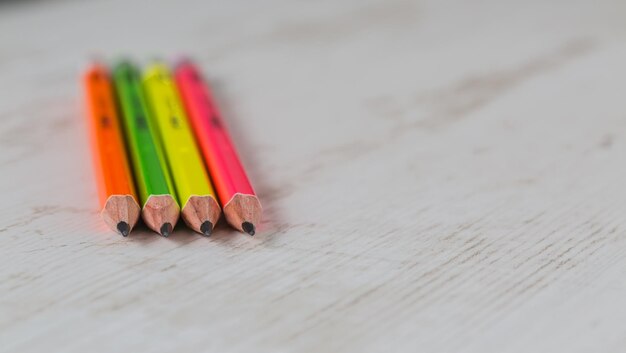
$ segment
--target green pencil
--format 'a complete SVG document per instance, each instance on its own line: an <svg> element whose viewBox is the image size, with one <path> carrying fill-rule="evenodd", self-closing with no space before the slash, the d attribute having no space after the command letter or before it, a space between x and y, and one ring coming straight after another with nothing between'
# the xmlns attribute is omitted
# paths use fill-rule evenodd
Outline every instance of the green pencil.
<svg viewBox="0 0 626 353"><path fill-rule="evenodd" d="M121 109L124 131L140 199L142 204L142 217L144 221L150 228L166 237L171 233L179 217L180 209L174 197L174 192L167 165L165 161L158 137L153 131L150 125L149 112L143 94L138 70L131 63L124 61L117 64L113 71L113 79Z"/></svg>

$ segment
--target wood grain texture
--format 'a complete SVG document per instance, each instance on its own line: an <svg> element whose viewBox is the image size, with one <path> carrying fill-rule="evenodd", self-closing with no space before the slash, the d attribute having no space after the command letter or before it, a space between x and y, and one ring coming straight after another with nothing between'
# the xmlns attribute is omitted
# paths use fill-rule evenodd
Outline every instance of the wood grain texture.
<svg viewBox="0 0 626 353"><path fill-rule="evenodd" d="M262 218L262 207L256 195L236 193L223 207L223 213L225 221L229 223L234 228L244 232L243 225L244 222L250 222L255 228ZM254 227L252 230L254 236Z"/></svg>
<svg viewBox="0 0 626 353"><path fill-rule="evenodd" d="M205 222L210 222L210 227L207 227L207 231L206 235L209 235L221 216L221 209L218 203L212 195L194 195L189 197L181 211L181 217L189 228L201 234L206 233L202 226L206 226Z"/></svg>
<svg viewBox="0 0 626 353"><path fill-rule="evenodd" d="M0 352L381 352L622 352L626 344L626 120L623 85L626 80L626 7L623 1L423 1L389 0L292 2L288 1L185 1L74 1L0 2L0 194ZM176 56L179 52L192 54L209 77L229 129L264 208L264 218L254 238L227 228L223 219L208 239L179 226L167 240L140 226L126 239L110 233L98 216L98 204L80 98L79 74L90 56L133 55L139 59Z"/></svg>
<svg viewBox="0 0 626 353"><path fill-rule="evenodd" d="M162 232L161 228L167 223L169 223L173 226L175 226L180 217L180 208L172 195L150 195L148 198L141 211L143 221L146 226L158 233L161 234Z"/></svg>
<svg viewBox="0 0 626 353"><path fill-rule="evenodd" d="M104 223L108 225L111 230L119 233L120 231L118 227L119 223L126 222L129 227L128 231L132 230L136 224L139 218L141 212L141 208L137 202L134 195L111 195L105 202L104 206L101 212L101 216Z"/></svg>

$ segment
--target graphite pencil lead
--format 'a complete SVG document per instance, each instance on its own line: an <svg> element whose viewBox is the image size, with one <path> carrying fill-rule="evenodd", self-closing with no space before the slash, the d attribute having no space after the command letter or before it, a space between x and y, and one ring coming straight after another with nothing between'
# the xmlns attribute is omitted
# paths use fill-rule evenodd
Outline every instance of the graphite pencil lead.
<svg viewBox="0 0 626 353"><path fill-rule="evenodd" d="M255 227L252 223L245 221L247 222L243 222L242 225L241 224L243 230L250 235L253 236L255 235Z"/></svg>
<svg viewBox="0 0 626 353"><path fill-rule="evenodd" d="M212 232L213 225L210 221L206 221L204 222L203 222L200 228L203 235L208 236L210 236Z"/></svg>
<svg viewBox="0 0 626 353"><path fill-rule="evenodd" d="M128 223L123 221L121 221L117 224L117 228L121 235L125 237L128 236L130 229L130 227Z"/></svg>
<svg viewBox="0 0 626 353"><path fill-rule="evenodd" d="M160 232L162 236L167 237L172 233L173 229L173 227L171 223L167 222L163 224L160 229Z"/></svg>

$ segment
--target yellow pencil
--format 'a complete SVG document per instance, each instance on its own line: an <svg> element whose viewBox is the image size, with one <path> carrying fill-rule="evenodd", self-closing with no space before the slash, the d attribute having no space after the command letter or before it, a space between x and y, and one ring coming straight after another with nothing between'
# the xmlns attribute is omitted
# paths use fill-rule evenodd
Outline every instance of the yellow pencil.
<svg viewBox="0 0 626 353"><path fill-rule="evenodd" d="M176 87L168 68L164 64L156 63L147 68L143 77L143 87L152 113L150 116L157 131L158 138L165 154L167 165L170 170L179 203L182 207L181 214L187 225L195 231L208 236L219 218L221 210L216 200L216 196L197 146L195 140Z"/></svg>

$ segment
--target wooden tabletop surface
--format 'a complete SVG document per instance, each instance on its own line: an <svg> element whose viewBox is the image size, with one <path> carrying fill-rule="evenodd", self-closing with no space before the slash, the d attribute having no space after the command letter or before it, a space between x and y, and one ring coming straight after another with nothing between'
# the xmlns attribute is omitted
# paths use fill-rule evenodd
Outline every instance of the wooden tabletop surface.
<svg viewBox="0 0 626 353"><path fill-rule="evenodd" d="M194 1L33 1L0 1L0 322L0 352L498 352L623 352L626 346L626 5L622 0L478 1L449 0ZM96 187L89 153L79 75L91 58L115 59L125 55L145 64L158 57L170 61L182 55L192 55L213 83L228 126L264 207L264 219L254 239L231 230L222 222L208 239L179 226L167 240L141 227L126 239L109 231L99 218Z"/></svg>

